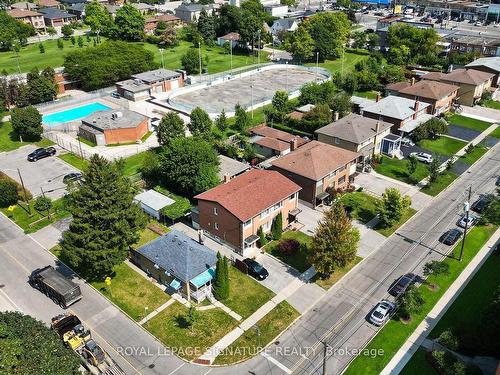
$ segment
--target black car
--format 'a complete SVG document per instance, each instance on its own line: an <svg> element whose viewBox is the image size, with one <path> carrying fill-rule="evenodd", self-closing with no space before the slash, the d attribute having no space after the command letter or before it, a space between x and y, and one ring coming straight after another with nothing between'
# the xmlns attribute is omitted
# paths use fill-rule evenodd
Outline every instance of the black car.
<svg viewBox="0 0 500 375"><path fill-rule="evenodd" d="M491 198L487 196L481 196L480 198L471 205L471 210L480 214L483 213L486 208L487 208L491 201Z"/></svg>
<svg viewBox="0 0 500 375"><path fill-rule="evenodd" d="M53 147L48 147L46 148L41 148L37 149L28 155L27 160L30 161L36 161L43 158L55 155L57 150Z"/></svg>
<svg viewBox="0 0 500 375"><path fill-rule="evenodd" d="M247 258L242 261L247 265L248 270L248 274L258 280L262 280L266 279L269 275L268 271L264 268L261 264L254 260L249 258Z"/></svg>
<svg viewBox="0 0 500 375"><path fill-rule="evenodd" d="M82 177L82 174L79 172L73 172L75 173L70 173L64 176L63 179L63 183L67 184L73 182L80 181Z"/></svg>
<svg viewBox="0 0 500 375"><path fill-rule="evenodd" d="M441 238L441 242L447 245L451 245L455 244L462 234L462 230L461 232L457 227L446 232Z"/></svg>
<svg viewBox="0 0 500 375"><path fill-rule="evenodd" d="M415 279L415 275L411 274L407 274L400 277L395 284L391 286L388 293L395 297L398 297L406 292L407 288L413 283Z"/></svg>

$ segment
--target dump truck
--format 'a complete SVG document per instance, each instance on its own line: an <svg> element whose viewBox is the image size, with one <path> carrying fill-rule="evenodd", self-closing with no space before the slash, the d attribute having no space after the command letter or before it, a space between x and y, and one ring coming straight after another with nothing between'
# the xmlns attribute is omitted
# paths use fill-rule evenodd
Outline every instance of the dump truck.
<svg viewBox="0 0 500 375"><path fill-rule="evenodd" d="M29 282L31 286L39 290L45 294L57 304L64 308L66 308L82 298L80 287L75 283L50 266L45 266L47 267L37 269L32 272L29 278Z"/></svg>
<svg viewBox="0 0 500 375"><path fill-rule="evenodd" d="M65 313L52 318L51 326L63 341L67 347L71 349L79 356L82 366L93 375L125 375L125 373L108 355L92 337L90 330L86 329L79 318L72 312Z"/></svg>

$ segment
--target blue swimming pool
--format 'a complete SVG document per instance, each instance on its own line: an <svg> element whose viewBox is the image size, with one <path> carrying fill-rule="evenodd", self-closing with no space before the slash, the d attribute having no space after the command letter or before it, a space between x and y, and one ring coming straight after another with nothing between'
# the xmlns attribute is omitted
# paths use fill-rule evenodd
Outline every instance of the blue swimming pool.
<svg viewBox="0 0 500 375"><path fill-rule="evenodd" d="M42 121L45 125L50 126L54 126L58 124L64 123L81 119L88 116L93 113L100 110L106 110L111 108L105 105L98 102L95 102L66 110L45 115L42 117Z"/></svg>

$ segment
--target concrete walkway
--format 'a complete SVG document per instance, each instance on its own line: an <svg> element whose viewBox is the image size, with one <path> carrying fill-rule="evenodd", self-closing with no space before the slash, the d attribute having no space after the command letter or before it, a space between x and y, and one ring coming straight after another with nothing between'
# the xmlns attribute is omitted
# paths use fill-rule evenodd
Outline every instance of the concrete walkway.
<svg viewBox="0 0 500 375"><path fill-rule="evenodd" d="M492 252L493 246L500 238L500 229L498 229L452 284L430 312L387 365L380 374L383 375L390 375L398 374L404 367L424 341L428 335L446 312Z"/></svg>
<svg viewBox="0 0 500 375"><path fill-rule="evenodd" d="M140 321L139 320L139 325L143 325L144 324L155 316L169 306L173 304L176 300L173 298L171 298L161 306L154 310Z"/></svg>
<svg viewBox="0 0 500 375"><path fill-rule="evenodd" d="M459 114L463 116L489 122L500 122L500 110L496 110L496 109L478 106L472 107L465 106L461 106L462 110Z"/></svg>

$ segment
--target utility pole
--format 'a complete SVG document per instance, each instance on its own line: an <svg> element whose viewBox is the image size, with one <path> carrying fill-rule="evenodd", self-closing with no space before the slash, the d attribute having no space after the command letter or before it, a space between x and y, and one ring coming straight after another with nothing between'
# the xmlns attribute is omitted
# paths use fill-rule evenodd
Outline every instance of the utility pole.
<svg viewBox="0 0 500 375"><path fill-rule="evenodd" d="M199 44L199 70L200 84L201 82L202 71L202 67L201 50L201 42L197 43Z"/></svg>
<svg viewBox="0 0 500 375"><path fill-rule="evenodd" d="M27 203L29 215L31 215L31 209L29 201L27 197L27 195L23 179L19 168L17 168L17 170L21 183L25 200L26 204Z"/></svg>
<svg viewBox="0 0 500 375"><path fill-rule="evenodd" d="M464 209L466 213L465 227L464 230L463 236L460 253L459 260L460 261L462 261L463 254L465 243L468 226L469 216L470 207L471 193L471 186L469 186L468 193L468 198L466 202L464 204Z"/></svg>
<svg viewBox="0 0 500 375"><path fill-rule="evenodd" d="M323 341L322 340L323 347L324 345L323 354L322 372L322 375L326 375L326 366L327 348L327 343Z"/></svg>

